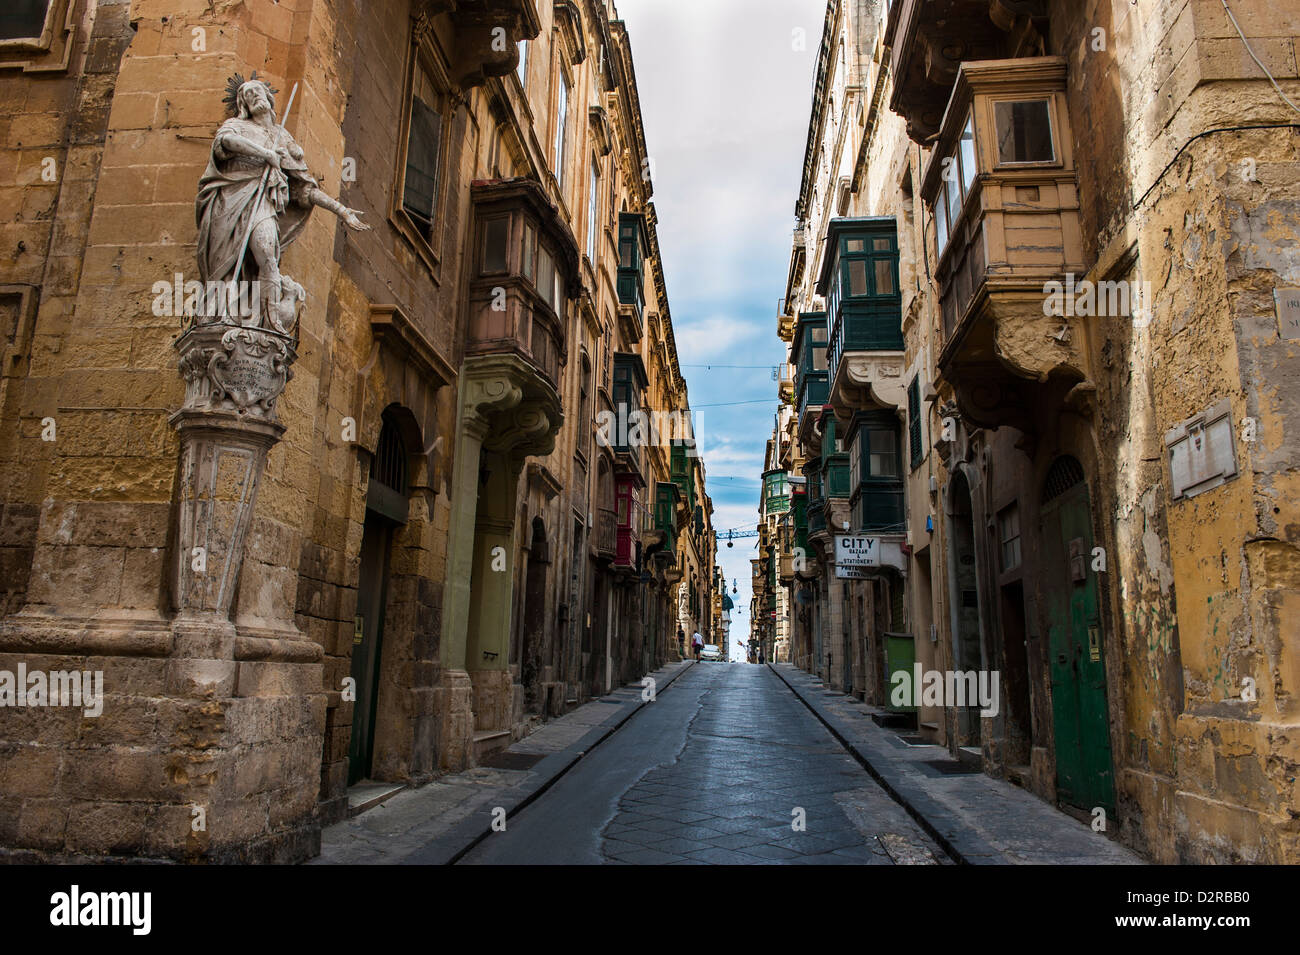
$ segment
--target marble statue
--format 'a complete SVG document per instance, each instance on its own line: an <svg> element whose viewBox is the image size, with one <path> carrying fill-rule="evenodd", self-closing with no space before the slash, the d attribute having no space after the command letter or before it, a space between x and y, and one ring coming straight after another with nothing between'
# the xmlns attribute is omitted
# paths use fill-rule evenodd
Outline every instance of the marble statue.
<svg viewBox="0 0 1300 955"><path fill-rule="evenodd" d="M196 205L198 232L197 258L200 277L206 288L213 283L258 283L260 312L272 322L283 288L279 266L282 251L299 236L315 206L334 212L351 230L368 230L357 211L346 207L321 190L305 163L303 150L274 115L274 90L255 76L246 82L238 74L230 80L226 102L235 114L218 127L209 160L200 182Z"/></svg>

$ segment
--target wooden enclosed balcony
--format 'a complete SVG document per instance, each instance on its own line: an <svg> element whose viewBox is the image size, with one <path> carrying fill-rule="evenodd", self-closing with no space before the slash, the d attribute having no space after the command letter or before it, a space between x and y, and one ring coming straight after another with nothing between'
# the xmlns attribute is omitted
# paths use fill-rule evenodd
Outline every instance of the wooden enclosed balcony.
<svg viewBox="0 0 1300 955"><path fill-rule="evenodd" d="M954 387L959 408L973 423L987 428L1007 424L1028 430L1041 386L1054 376L1068 384L1085 379L1079 318L1054 292L1085 272L1073 149L1065 95L1066 61L1060 56L963 63L922 186L922 197L930 211L928 236L936 251L934 275L939 291L943 345L937 362L942 376Z"/></svg>
<svg viewBox="0 0 1300 955"><path fill-rule="evenodd" d="M470 187L475 213L474 276L469 284L466 356L513 353L531 363L550 387L558 389L562 364L567 360L567 306L580 292L577 247L570 232L537 183L524 179L477 181Z"/></svg>
<svg viewBox="0 0 1300 955"><path fill-rule="evenodd" d="M827 401L846 423L859 408L894 406L901 400L901 376L904 342L901 327L901 302L897 226L894 217L833 218L827 229L827 250L817 284L817 292L826 298L828 331L826 358L828 385Z"/></svg>

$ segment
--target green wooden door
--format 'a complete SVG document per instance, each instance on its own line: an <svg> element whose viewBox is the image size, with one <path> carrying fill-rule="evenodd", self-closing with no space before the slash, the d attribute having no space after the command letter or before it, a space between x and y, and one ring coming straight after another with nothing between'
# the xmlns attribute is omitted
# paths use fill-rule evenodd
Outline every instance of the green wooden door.
<svg viewBox="0 0 1300 955"><path fill-rule="evenodd" d="M1042 506L1042 537L1045 555L1045 605L1047 614L1058 795L1060 802L1086 809L1101 806L1114 815L1114 786L1107 704L1102 631L1097 590L1097 573L1091 570L1092 537L1087 485L1081 480Z"/></svg>

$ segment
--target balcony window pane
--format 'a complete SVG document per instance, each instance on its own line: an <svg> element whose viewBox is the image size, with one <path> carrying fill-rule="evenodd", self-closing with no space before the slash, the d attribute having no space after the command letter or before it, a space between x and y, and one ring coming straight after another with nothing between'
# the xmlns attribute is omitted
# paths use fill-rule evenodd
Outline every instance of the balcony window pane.
<svg viewBox="0 0 1300 955"><path fill-rule="evenodd" d="M488 221L485 228L485 244L482 272L487 273L505 272L507 267L506 260L509 220L504 218L499 218Z"/></svg>
<svg viewBox="0 0 1300 955"><path fill-rule="evenodd" d="M1000 163L1011 163L1052 162L1055 157L1051 133L1048 100L998 102L994 104L996 129Z"/></svg>
<svg viewBox="0 0 1300 955"><path fill-rule="evenodd" d="M522 250L522 274L532 282L535 274L536 244L536 235L532 225L526 223L524 227Z"/></svg>
<svg viewBox="0 0 1300 955"><path fill-rule="evenodd" d="M876 258L874 262L875 272L875 295L892 295L896 293L893 272L893 264L891 259Z"/></svg>
<svg viewBox="0 0 1300 955"><path fill-rule="evenodd" d="M873 251L892 251L892 244L890 239L886 238L876 238L872 240L872 247Z"/></svg>
<svg viewBox="0 0 1300 955"><path fill-rule="evenodd" d="M848 263L849 275L849 296L858 296L867 294L866 264L865 260L852 260Z"/></svg>
<svg viewBox="0 0 1300 955"><path fill-rule="evenodd" d="M620 256L619 267L624 268L635 268L635 228L631 225L623 225L620 230Z"/></svg>
<svg viewBox="0 0 1300 955"><path fill-rule="evenodd" d="M539 262L536 286L539 293L546 302L553 306L552 296L554 291L554 285L555 277L553 260L548 250L544 247L539 250Z"/></svg>
<svg viewBox="0 0 1300 955"><path fill-rule="evenodd" d="M944 180L944 190L947 206L947 217L951 232L956 234L956 226L960 219L962 206L960 186L957 177Z"/></svg>
<svg viewBox="0 0 1300 955"><path fill-rule="evenodd" d="M944 203L941 196L931 210L936 226L936 250L941 254L946 247L949 233Z"/></svg>
<svg viewBox="0 0 1300 955"><path fill-rule="evenodd" d="M869 468L871 477L897 477L897 450L895 433L891 430L872 429L868 432L869 448Z"/></svg>
<svg viewBox="0 0 1300 955"><path fill-rule="evenodd" d="M969 115L961 137L959 150L961 164L963 196L968 195L976 174L976 164L974 142L973 120Z"/></svg>
<svg viewBox="0 0 1300 955"><path fill-rule="evenodd" d="M864 249L864 243L862 239L847 239L846 244L845 251L850 253L857 252L862 252Z"/></svg>

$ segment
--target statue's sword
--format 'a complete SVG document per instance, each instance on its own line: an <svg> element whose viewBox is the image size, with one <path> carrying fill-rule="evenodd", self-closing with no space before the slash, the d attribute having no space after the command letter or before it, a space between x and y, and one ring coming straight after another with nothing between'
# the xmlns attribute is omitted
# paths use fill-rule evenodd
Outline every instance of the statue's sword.
<svg viewBox="0 0 1300 955"><path fill-rule="evenodd" d="M269 180L271 167L269 163L264 170L259 187L251 207L248 228L242 242L240 251L232 277L232 283L238 282L242 270L242 266L256 221L255 217ZM295 82L279 127L284 130L299 85ZM260 300L255 306L260 308Z"/></svg>

